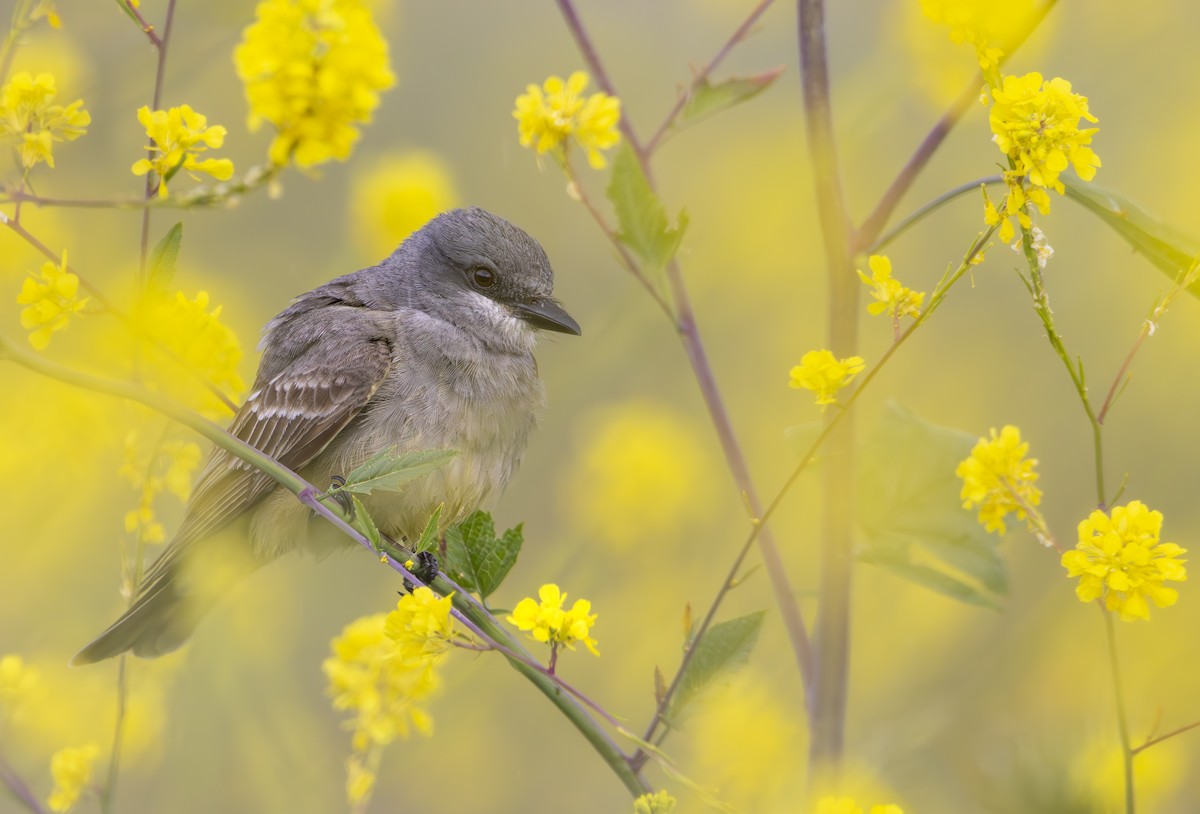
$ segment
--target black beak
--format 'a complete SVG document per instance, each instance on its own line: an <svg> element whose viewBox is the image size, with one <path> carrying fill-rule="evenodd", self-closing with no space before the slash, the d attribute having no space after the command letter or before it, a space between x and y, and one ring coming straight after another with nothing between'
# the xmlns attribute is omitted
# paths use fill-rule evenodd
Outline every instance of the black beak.
<svg viewBox="0 0 1200 814"><path fill-rule="evenodd" d="M527 301L510 304L517 316L539 329L577 335L581 335L581 330L578 324L558 303L551 299L532 299Z"/></svg>

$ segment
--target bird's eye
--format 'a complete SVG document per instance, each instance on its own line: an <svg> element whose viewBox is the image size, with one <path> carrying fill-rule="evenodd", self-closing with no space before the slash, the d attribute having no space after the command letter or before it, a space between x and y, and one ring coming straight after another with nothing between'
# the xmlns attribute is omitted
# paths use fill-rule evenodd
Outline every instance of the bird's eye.
<svg viewBox="0 0 1200 814"><path fill-rule="evenodd" d="M484 267L477 267L472 270L472 278L475 284L482 288L490 288L496 283L497 275L491 269Z"/></svg>

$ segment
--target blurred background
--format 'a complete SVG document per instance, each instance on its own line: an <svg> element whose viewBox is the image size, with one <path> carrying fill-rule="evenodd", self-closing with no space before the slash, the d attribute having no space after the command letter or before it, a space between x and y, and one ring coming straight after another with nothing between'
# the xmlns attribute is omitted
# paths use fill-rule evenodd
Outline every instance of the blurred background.
<svg viewBox="0 0 1200 814"><path fill-rule="evenodd" d="M500 529L524 522L526 547L495 602L509 607L547 581L593 602L601 659L580 651L560 659L560 672L637 731L653 712L653 670L678 664L683 607L707 608L748 526L676 333L626 273L553 164L518 145L512 100L529 84L585 67L551 4L376 2L397 79L348 162L283 175L281 195L250 194L235 208L187 211L177 288L208 293L247 351L240 373L252 380L258 330L296 294L387 255L416 212L474 203L508 217L542 242L556 270L557 294L584 328L582 338L548 336L537 353L550 404L519 474L494 513ZM1011 591L1000 611L964 606L864 564L856 572L847 776L864 802L897 802L909 813L1117 811L1120 761L1101 621L1077 600L1054 555L1017 530L1001 546L1011 571ZM351 552L316 564L292 558L261 571L206 621L185 651L155 662L131 662L130 730L116 806L120 812L342 811L349 737L326 698L320 662L347 621L394 607L398 578L366 556ZM772 495L797 461L784 429L819 418L810 395L787 388L788 368L826 341L824 260L805 155L793 4L777 2L716 75L786 70L758 99L671 138L656 157L657 178L669 213L686 206L691 222L680 256L708 349L761 493ZM68 671L66 660L121 611L118 543L137 494L119 477L126 435L146 414L0 365L0 512L0 653L20 653L42 673L42 692L3 735L3 752L40 793L49 792L48 756L61 746L98 743L105 762L115 708L115 662ZM1094 504L1090 431L1062 365L1051 351L1016 274L1020 257L998 245L874 385L861 404L865 427L891 398L932 422L977 434L1016 423L1039 460L1046 518L1063 541ZM1196 235L1195 106L1178 102L1200 73L1193 45L1200 7L1182 0L1139 5L1060 3L1007 69L1068 78L1099 118L1097 183L1120 191ZM442 812L628 811L628 794L552 706L497 658L456 653L446 662L434 737L397 743L387 751L372 809ZM853 218L860 220L975 68L974 54L922 16L916 0L827 4L839 152ZM770 608L753 660L665 743L680 768L742 812L795 812L803 792L807 742L799 678L761 570L731 595L723 617ZM17 53L13 70L55 71L62 103L83 97L93 119L87 136L56 149L57 169L35 176L38 194L81 199L140 195L143 181L128 172L146 140L134 112L152 97L154 51L114 4L61 0L62 31L39 27ZM1198 303L1183 297L1144 348L1106 429L1109 480L1166 515L1164 538L1192 548L1200 532L1200 505L1195 499ZM1068 200L1040 222L1056 252L1047 273L1058 327L1094 382L1107 386L1168 279ZM708 62L755 4L728 0L580 0L581 13L638 134L653 133L695 67ZM252 14L250 3L180 2L166 74L164 106L187 103L230 130L221 153L243 169L265 156L268 133L251 134L231 54ZM1185 582L1177 606L1118 629L1134 739L1200 719L1197 588ZM23 223L117 301L128 301L137 260L139 212L25 207ZM981 228L979 198L964 197L888 248L897 278L927 292ZM900 216L951 187L997 171L983 107L968 113L900 207ZM1200 796L1200 734L1183 735L1140 756L1137 763L1144 811L1186 812ZM817 479L806 479L790 497L774 527L808 618L814 614ZM6 229L0 233L0 330L21 338L15 296L42 259ZM56 335L49 356L99 370L120 369L94 350L100 315ZM864 316L860 352L871 364L891 341L891 325ZM606 176L578 162L584 185L602 205ZM651 770L693 812L696 796ZM164 499L160 512L170 534L182 509ZM154 212L154 240L180 213ZM162 1L145 0L142 13L159 20Z"/></svg>

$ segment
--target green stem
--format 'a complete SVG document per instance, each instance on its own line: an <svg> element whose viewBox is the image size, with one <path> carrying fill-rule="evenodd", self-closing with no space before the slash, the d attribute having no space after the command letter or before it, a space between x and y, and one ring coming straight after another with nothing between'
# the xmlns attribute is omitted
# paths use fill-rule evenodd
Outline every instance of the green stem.
<svg viewBox="0 0 1200 814"><path fill-rule="evenodd" d="M991 175L963 184L948 191L922 206L905 218L895 227L879 238L864 250L868 254L876 254L903 234L910 228L954 200L967 194L978 191L980 185L991 185L1002 183L1003 179L1001 175Z"/></svg>
<svg viewBox="0 0 1200 814"><path fill-rule="evenodd" d="M369 541L353 530L338 511L314 499L321 491L289 469L201 416L158 394L132 384L100 378L53 362L19 347L0 333L0 356L38 373L76 387L140 403L195 431L226 451L267 474L324 516L377 556ZM497 646L513 666L537 686L567 717L593 746L635 797L651 789L632 768L627 757L573 696L542 671L532 660L523 656L519 643L484 609L460 591L456 591L454 605L470 623L496 642ZM435 588L446 594L456 589L442 576L433 582ZM388 557L389 565L412 578L395 559Z"/></svg>
<svg viewBox="0 0 1200 814"><path fill-rule="evenodd" d="M1131 743L1115 636L1113 613L1101 608L1105 620L1107 648L1114 688L1116 709L1123 761L1125 792L1125 814L1135 814L1136 810L1133 760L1137 751L1132 748Z"/></svg>

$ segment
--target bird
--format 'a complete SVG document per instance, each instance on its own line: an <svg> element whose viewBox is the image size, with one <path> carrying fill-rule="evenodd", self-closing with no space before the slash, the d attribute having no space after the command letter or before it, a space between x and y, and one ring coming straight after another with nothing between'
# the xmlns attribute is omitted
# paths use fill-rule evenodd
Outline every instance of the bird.
<svg viewBox="0 0 1200 814"><path fill-rule="evenodd" d="M379 264L344 275L301 295L266 325L259 347L261 355L254 385L230 424L229 432L315 484L327 484L384 450L407 451L450 449L457 451L443 467L394 491L376 491L361 498L379 530L395 539L416 539L439 504L447 525L493 503L516 472L546 400L533 352L538 335L546 331L580 336L580 326L553 296L553 270L542 246L521 228L480 207L447 210L424 225ZM126 613L75 656L72 665L89 664L124 653L153 658L178 649L191 635L205 614L230 588L258 568L293 550L322 554L351 542L263 472L216 446L204 466L175 536L146 572Z"/></svg>

